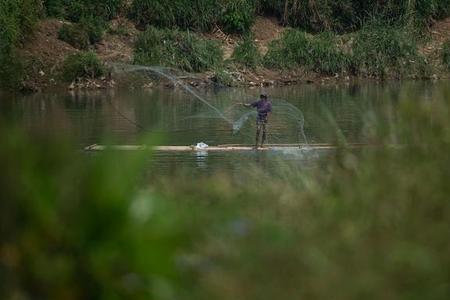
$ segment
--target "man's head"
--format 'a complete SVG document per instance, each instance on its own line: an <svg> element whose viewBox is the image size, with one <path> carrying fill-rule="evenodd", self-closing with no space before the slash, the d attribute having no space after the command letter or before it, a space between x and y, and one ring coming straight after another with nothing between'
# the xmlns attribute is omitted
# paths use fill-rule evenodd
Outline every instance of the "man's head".
<svg viewBox="0 0 450 300"><path fill-rule="evenodd" d="M260 94L260 99L265 100L269 99L268 98L268 97L267 93L263 92Z"/></svg>

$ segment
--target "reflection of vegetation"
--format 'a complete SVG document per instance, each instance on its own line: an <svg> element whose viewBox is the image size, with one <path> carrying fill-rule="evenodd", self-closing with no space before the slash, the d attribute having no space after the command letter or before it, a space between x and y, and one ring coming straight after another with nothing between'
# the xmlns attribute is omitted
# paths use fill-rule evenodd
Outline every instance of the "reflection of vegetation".
<svg viewBox="0 0 450 300"><path fill-rule="evenodd" d="M329 169L310 174L286 166L266 172L256 168L236 181L224 176L202 179L189 177L162 179L146 185L140 175L147 153L105 153L91 157L75 152L66 144L38 136L30 137L2 128L0 187L2 191L0 206L0 238L1 298L76 299L100 298L131 299L286 299L301 298L324 299L358 299L367 294L376 299L388 295L393 299L447 299L450 292L448 283L450 219L449 184L450 116L447 92L430 102L401 100L396 124L369 123L372 139L382 145L396 139L401 147L393 149L388 146L366 151L357 155L343 148L337 151Z"/></svg>

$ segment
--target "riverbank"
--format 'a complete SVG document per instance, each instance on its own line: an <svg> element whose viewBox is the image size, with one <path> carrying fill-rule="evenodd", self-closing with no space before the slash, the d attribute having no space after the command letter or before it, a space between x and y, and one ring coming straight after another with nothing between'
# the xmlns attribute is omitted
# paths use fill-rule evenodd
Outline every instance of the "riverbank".
<svg viewBox="0 0 450 300"><path fill-rule="evenodd" d="M259 9L259 15L254 16L247 29L241 32L234 32L222 23L209 23L208 28L184 29L178 24L154 27L156 20L131 15L132 11L145 12L145 8L132 6L120 9L113 15L108 15L100 23L90 17L74 17L44 18L39 19L14 52L8 54L3 65L10 64L4 78L15 78L16 82L8 84L10 89L31 92L46 91L54 89L103 89L127 86L134 88L150 88L159 84L171 86L174 82L168 82L154 76L132 76L128 73L115 72L114 64L168 67L182 73L181 80L185 83L194 86L220 85L257 87L262 86L277 86L306 83L312 84L347 83L358 81L371 81L448 78L450 67L450 17L436 21L430 17L421 29L414 28L414 22L398 21L398 24L389 24L383 21L367 22L355 30L350 27L340 32L329 30L316 33L293 27L278 16L268 16ZM8 72L16 76L8 76Z"/></svg>
<svg viewBox="0 0 450 300"><path fill-rule="evenodd" d="M28 42L20 52L27 65L26 72L23 83L24 90L33 92L57 89L99 89L112 88L118 85L133 85L129 80L111 71L108 75L97 78L81 78L68 82L60 78L64 61L68 56L83 52L68 43L59 39L58 33L65 24L70 24L69 22L55 19L47 19L39 22L35 32ZM268 69L263 67L253 68L236 65L221 69L221 75L228 77L228 85L253 87L260 86L278 86L302 83L318 83L342 81L351 81L350 76L326 76L299 68L295 70L282 70ZM132 64L134 55L134 45L140 32L135 27L133 23L125 19L117 19L110 22L109 29L105 34L101 42L94 45L91 49L109 70L114 63ZM269 43L279 37L285 28L277 24L276 19L259 17L253 28L255 42L261 54L267 54ZM203 38L219 43L223 51L223 61L230 59L239 40L240 36L229 36L217 29L213 33L203 34ZM218 77L216 71L212 70L194 74L188 79L183 79L183 81L194 86L209 85L222 81ZM147 88L155 85L151 80L147 81L143 78L138 82L142 87ZM166 85L171 83L162 82Z"/></svg>

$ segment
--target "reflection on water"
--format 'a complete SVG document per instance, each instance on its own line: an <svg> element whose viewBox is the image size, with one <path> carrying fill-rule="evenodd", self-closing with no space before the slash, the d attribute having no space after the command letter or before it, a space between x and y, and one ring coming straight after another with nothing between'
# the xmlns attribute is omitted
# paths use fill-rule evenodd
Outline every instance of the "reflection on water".
<svg viewBox="0 0 450 300"><path fill-rule="evenodd" d="M259 89L225 89L201 91L202 96L230 119L241 122L239 131L221 118L208 107L181 90L157 89L149 91L105 91L72 93L68 92L37 94L22 97L1 95L1 117L30 130L44 132L52 132L75 138L81 147L95 143L102 143L106 138L118 144L139 144L139 137L147 133L162 133L165 145L187 145L203 142L211 145L228 144L251 144L254 140L254 123L255 115L236 103L254 101L259 93ZM269 143L298 143L298 123L297 116L291 117L292 113L284 108L291 105L303 114L305 123L304 127L307 139L312 143L333 143L339 137L351 142L363 143L368 142L371 120L381 116L387 122L393 122L400 95L412 101L433 99L433 94L447 83L416 82L397 84L376 84L330 87L323 87L308 85L268 89L268 93L273 98L274 110L269 126ZM280 150L268 153L158 153L155 164L166 171L184 169L209 173L218 170L230 170L238 172L249 163L270 164L278 160L293 161L307 168L309 162L326 157L326 153L315 153L309 156L297 153L285 153ZM281 101L287 101L288 105Z"/></svg>

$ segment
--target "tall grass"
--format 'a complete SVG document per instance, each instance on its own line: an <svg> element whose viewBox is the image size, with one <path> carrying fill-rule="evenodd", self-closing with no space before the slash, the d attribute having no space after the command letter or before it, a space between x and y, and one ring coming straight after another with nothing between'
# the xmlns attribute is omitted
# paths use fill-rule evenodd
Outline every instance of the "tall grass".
<svg viewBox="0 0 450 300"><path fill-rule="evenodd" d="M384 1L370 0L366 1L352 0L339 0L335 1L319 0L314 1L304 0L287 1L285 0L260 0L259 5L260 11L278 16L284 24L315 32L333 30L331 31L344 32L352 31L359 28L367 22L374 19L396 25L412 23L422 25L428 23L434 19L448 16L450 11L450 1L446 0L419 0L415 1L403 0L390 0Z"/></svg>
<svg viewBox="0 0 450 300"><path fill-rule="evenodd" d="M123 0L107 0L103 1L91 0L44 0L44 6L48 15L55 17L63 17L75 22L79 22L81 19L94 16L103 20L109 20L118 15L123 6L124 2Z"/></svg>
<svg viewBox="0 0 450 300"><path fill-rule="evenodd" d="M222 63L223 55L222 51L219 45L214 41L204 39L198 36L194 33L175 30L160 30L154 27L148 27L138 38L135 47L135 52L134 63L144 65L175 67L190 72L200 72L213 69Z"/></svg>
<svg viewBox="0 0 450 300"><path fill-rule="evenodd" d="M291 69L297 68L302 66L310 70L325 74L334 74L343 72L347 69L349 60L346 54L337 47L337 42L336 37L332 34L325 34L314 36L309 35L304 32L296 30L288 30L283 35L280 40L276 40L269 45L269 50L264 59L265 66L272 68Z"/></svg>
<svg viewBox="0 0 450 300"><path fill-rule="evenodd" d="M139 24L143 27L150 25L167 28L171 28L178 27L182 29L193 29L203 31L211 30L220 12L218 0L197 0L193 1L183 0L166 1L162 0L134 0L131 7L131 17Z"/></svg>
<svg viewBox="0 0 450 300"><path fill-rule="evenodd" d="M171 28L190 29L200 31L209 31L217 24L221 26L225 32L236 32L240 33L249 31L250 27L253 23L255 16L255 1L249 0L197 0L193 1L189 0L176 0L172 1L156 0L134 0L131 7L130 16L142 27L149 25L165 28Z"/></svg>
<svg viewBox="0 0 450 300"><path fill-rule="evenodd" d="M441 56L442 56L442 62L444 66L447 70L450 70L450 40L444 43Z"/></svg>
<svg viewBox="0 0 450 300"><path fill-rule="evenodd" d="M358 32L354 41L353 50L354 63L359 74L379 77L392 76L403 77L401 76L415 77L420 77L426 74L426 67L425 58L418 53L418 49L413 34L402 28L395 28L384 25L368 25Z"/></svg>
<svg viewBox="0 0 450 300"><path fill-rule="evenodd" d="M247 67L254 68L261 64L262 58L260 53L254 41L254 37L252 35L248 35L243 38L243 40L237 44L235 48L232 56L232 60L237 63L243 65Z"/></svg>
<svg viewBox="0 0 450 300"><path fill-rule="evenodd" d="M222 12L220 18L220 22L225 32L234 33L245 33L250 31L251 26L254 22L255 18L255 12L256 8L255 1L249 0L223 0L223 5Z"/></svg>

